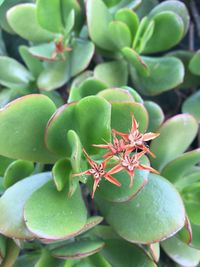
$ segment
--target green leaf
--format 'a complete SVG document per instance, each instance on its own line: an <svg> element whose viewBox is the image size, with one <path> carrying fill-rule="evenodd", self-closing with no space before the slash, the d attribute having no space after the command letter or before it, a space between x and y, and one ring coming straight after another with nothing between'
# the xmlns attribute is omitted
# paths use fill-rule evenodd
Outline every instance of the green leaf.
<svg viewBox="0 0 200 267"><path fill-rule="evenodd" d="M110 9L112 13L117 13L115 12L123 8L135 9L136 8L141 4L142 0L122 0L120 1L119 2L119 3Z"/></svg>
<svg viewBox="0 0 200 267"><path fill-rule="evenodd" d="M36 190L39 188L49 180L51 179L51 173L42 173L40 174L34 175L18 182L6 190L6 191L0 200L0 210L1 214L0 221L0 232L7 236L14 238L23 239L33 239L34 235L29 231L25 225L23 211L24 213L24 206L27 200L32 194Z"/></svg>
<svg viewBox="0 0 200 267"><path fill-rule="evenodd" d="M108 32L110 36L110 38L113 43L116 47L117 49L121 49L124 47L130 47L132 42L132 35L130 30L127 25L123 22L119 21L113 21L109 23L108 28Z"/></svg>
<svg viewBox="0 0 200 267"><path fill-rule="evenodd" d="M189 26L190 19L188 10L187 9L184 3L181 2L176 0L170 0L162 2L158 5L156 5L154 9L150 12L149 17L149 18L153 18L156 15L162 12L168 11L172 12L176 14L182 19L184 26L184 35L187 33Z"/></svg>
<svg viewBox="0 0 200 267"><path fill-rule="evenodd" d="M119 61L120 60L116 61L112 61L99 64L95 67L94 72L94 77L105 83L108 87L119 87L127 84L128 78L128 67L126 62L121 60Z"/></svg>
<svg viewBox="0 0 200 267"><path fill-rule="evenodd" d="M14 160L15 159L8 158L0 155L0 176L4 176L4 174L7 168Z"/></svg>
<svg viewBox="0 0 200 267"><path fill-rule="evenodd" d="M133 114L135 118L139 125L139 131L141 132L145 132L147 128L148 124L148 114L145 108L142 104L137 103L125 102L112 102L112 106L111 127L119 131L126 133L128 133L131 128L131 114Z"/></svg>
<svg viewBox="0 0 200 267"><path fill-rule="evenodd" d="M90 145L95 144L102 143L102 140L110 141L110 126L111 106L107 101L102 98L95 96L90 96L80 100L76 105L75 103L64 106L59 109L53 116L49 122L48 126L46 130L46 143L48 148L53 151L59 155L64 156L69 155L68 145L66 137L69 130L75 130L78 135L83 146L88 152L88 153L93 154L98 150Z"/></svg>
<svg viewBox="0 0 200 267"><path fill-rule="evenodd" d="M183 82L184 76L184 67L182 63L179 59L172 57L161 57L155 58L145 57L140 58L143 60L149 70L149 76L144 76L138 72L136 72L132 67L131 72L131 76L137 90L138 89L142 94L149 95L156 95L174 88L176 87ZM170 77L170 79L167 78Z"/></svg>
<svg viewBox="0 0 200 267"><path fill-rule="evenodd" d="M18 99L12 102L2 109L0 113L0 154L7 157L27 160L46 163L52 163L56 160L55 156L48 151L45 146L44 139L44 134L46 125L50 117L55 111L55 106L51 100L47 97L43 95L38 95L29 95Z"/></svg>
<svg viewBox="0 0 200 267"><path fill-rule="evenodd" d="M108 262L100 253L95 253L97 254L94 254L88 258L91 263L95 266L108 267L112 267Z"/></svg>
<svg viewBox="0 0 200 267"><path fill-rule="evenodd" d="M168 179L171 183L179 183L180 180L180 186L182 183L182 178L187 175L188 170L193 166L200 162L200 149L197 149L192 151L187 152L180 156L169 162L162 171L162 176L163 176ZM190 181L192 180L188 179L188 185L192 182Z"/></svg>
<svg viewBox="0 0 200 267"><path fill-rule="evenodd" d="M143 76L141 77L147 76L149 75L149 71L148 67L142 59L133 49L126 47L122 49L122 53L125 58L135 70L138 74L139 75Z"/></svg>
<svg viewBox="0 0 200 267"><path fill-rule="evenodd" d="M62 191L67 183L68 182L69 184L69 177L71 170L71 166L70 162L66 159L62 159L58 161L57 161L53 167L52 171L53 175L53 177L56 187L58 191Z"/></svg>
<svg viewBox="0 0 200 267"><path fill-rule="evenodd" d="M156 267L156 264L145 254L143 250L136 245L127 242L123 240L109 239L111 240L106 240L106 245L102 252L101 253L105 258L111 265L112 266L121 267L130 266L134 264L134 267L146 266L151 267Z"/></svg>
<svg viewBox="0 0 200 267"><path fill-rule="evenodd" d="M36 262L38 263L35 263L34 267L53 267L58 266L56 267L61 267L61 265L62 261L59 260L54 258L48 250L44 249L43 249L40 257L38 261Z"/></svg>
<svg viewBox="0 0 200 267"><path fill-rule="evenodd" d="M34 165L32 162L23 160L17 160L13 162L12 162L5 171L3 184L5 188L7 188L26 177L30 176L33 173L34 169Z"/></svg>
<svg viewBox="0 0 200 267"><path fill-rule="evenodd" d="M23 38L36 43L48 42L55 38L55 35L51 33L40 27L40 26L37 21L36 16L36 7L34 4L30 4L26 3L27 4L21 4L13 7L8 11L7 16L8 22L15 32Z"/></svg>
<svg viewBox="0 0 200 267"><path fill-rule="evenodd" d="M172 160L176 158L182 154L188 147L194 139L197 133L198 129L198 125L195 119L190 115L184 114L182 115L178 115L168 120L163 124L159 130L160 136L151 142L150 150L156 155L156 159L151 159L154 168L161 170Z"/></svg>
<svg viewBox="0 0 200 267"><path fill-rule="evenodd" d="M199 123L200 121L200 90L198 91L197 92L193 94L184 101L182 108L182 112L184 113L188 113L194 116L198 121Z"/></svg>
<svg viewBox="0 0 200 267"><path fill-rule="evenodd" d="M135 48L138 53L142 53L144 50L146 46L146 45L151 38L154 32L155 25L155 21L153 20L151 20L146 26L146 28L144 28L144 32L142 36L140 37L139 35L139 41L138 46L135 47Z"/></svg>
<svg viewBox="0 0 200 267"><path fill-rule="evenodd" d="M0 84L5 85L3 86L14 88L27 87L30 82L34 79L30 72L21 64L16 61L16 60L9 57L3 56L1 56L0 59Z"/></svg>
<svg viewBox="0 0 200 267"><path fill-rule="evenodd" d="M7 15L7 11L12 7L18 5L16 4L27 3L31 3L31 0L13 0L15 1L11 0L7 0L1 5L0 10L0 25L2 29L8 33L13 34L14 32L10 26L8 22Z"/></svg>
<svg viewBox="0 0 200 267"><path fill-rule="evenodd" d="M61 11L61 6L60 0L51 0L51 5L48 0L37 0L36 5L36 12L38 21L42 28L54 33L62 33L64 29L64 26L62 22Z"/></svg>
<svg viewBox="0 0 200 267"><path fill-rule="evenodd" d="M143 53L152 53L164 51L169 49L179 43L183 36L184 32L184 25L182 20L178 14L177 16L174 12L166 11L155 15L153 18L155 25L153 33L151 37L145 46L143 50ZM173 36L173 38L170 37Z"/></svg>
<svg viewBox="0 0 200 267"><path fill-rule="evenodd" d="M122 88L126 90L131 94L135 101L136 102L143 104L145 102L143 100L137 91L131 87L127 86L123 86Z"/></svg>
<svg viewBox="0 0 200 267"><path fill-rule="evenodd" d="M112 203L104 200L97 195L96 198L99 208L107 221L120 236L130 242L135 243L146 244L160 241L165 239L178 231L184 226L185 218L185 213L183 204L181 198L173 186L165 179L158 175L150 174L149 177L149 181L137 197L125 203Z"/></svg>
<svg viewBox="0 0 200 267"><path fill-rule="evenodd" d="M23 60L30 71L33 74L34 78L37 78L42 70L43 70L43 67L41 61L33 57L29 51L29 48L26 46L20 46L19 49L20 54Z"/></svg>
<svg viewBox="0 0 200 267"><path fill-rule="evenodd" d="M82 145L80 141L79 137L75 131L71 130L69 130L67 134L67 140L69 144L70 150L70 160L73 172L75 172L77 173L81 171L80 169L81 167L81 163L82 149Z"/></svg>
<svg viewBox="0 0 200 267"><path fill-rule="evenodd" d="M34 46L30 47L28 50L30 54L34 57L39 58L37 59L43 60L56 61L57 57L55 60L53 57L53 53L54 53L56 48L55 46L55 42L47 42L49 43L44 43Z"/></svg>
<svg viewBox="0 0 200 267"><path fill-rule="evenodd" d="M176 238L177 237L173 237L163 242L162 243L162 247L166 254L174 261L182 266L186 266L190 267L197 266L200 261L200 251L196 249L190 247Z"/></svg>
<svg viewBox="0 0 200 267"><path fill-rule="evenodd" d="M69 104L71 102L80 100L80 99L91 95L95 95L99 92L107 88L107 85L99 80L94 78L88 78L82 82L79 86L79 88L77 84L77 87L72 85L71 89L70 90L70 94L68 100Z"/></svg>
<svg viewBox="0 0 200 267"><path fill-rule="evenodd" d="M102 0L88 0L86 4L86 8L88 25L89 33L92 40L97 46L103 49L111 51L116 50L116 48L110 38L108 26L109 24L112 20L112 16L109 12L106 6Z"/></svg>
<svg viewBox="0 0 200 267"><path fill-rule="evenodd" d="M74 258L80 258L87 257L94 254L98 252L103 248L105 244L103 241L99 240L78 240L80 241L72 242L71 243L61 247L59 247L51 251L52 255L57 258L63 259Z"/></svg>
<svg viewBox="0 0 200 267"><path fill-rule="evenodd" d="M25 254L18 257L16 262L14 266L15 267L19 267L23 266L30 267L34 267L36 262L37 262L39 255L37 254L32 253L30 254Z"/></svg>
<svg viewBox="0 0 200 267"><path fill-rule="evenodd" d="M97 95L102 97L104 98L111 103L114 102L118 101L125 102L135 102L133 97L129 91L127 90L122 89L118 88L110 88L112 89L107 89L100 91Z"/></svg>
<svg viewBox="0 0 200 267"><path fill-rule="evenodd" d="M139 19L137 15L133 10L126 8L118 10L116 14L115 13L115 18L117 21L121 21L125 23L129 28L130 32L131 31L133 37L133 39L135 35L139 25Z"/></svg>
<svg viewBox="0 0 200 267"><path fill-rule="evenodd" d="M157 131L158 127L163 123L164 119L164 114L160 106L154 102L152 101L145 101L144 104L145 108L146 108L149 115L149 126L147 132L152 132Z"/></svg>
<svg viewBox="0 0 200 267"><path fill-rule="evenodd" d="M181 50L178 50L171 52L167 55L170 56L176 57L181 60L184 65L185 71L184 79L182 84L181 84L178 86L182 89L186 89L196 87L200 85L200 76L196 75L193 74L190 70L189 65L190 61L192 58L194 54L194 52L190 51Z"/></svg>
<svg viewBox="0 0 200 267"><path fill-rule="evenodd" d="M24 210L24 215L26 224L29 230L36 235L41 238L55 240L65 239L70 238L77 234L84 226L86 222L87 218L87 213L84 202L82 198L79 186L71 198L67 198L66 192L69 190L67 188L61 192L58 192L51 181L32 194L26 203Z"/></svg>
<svg viewBox="0 0 200 267"><path fill-rule="evenodd" d="M47 63L45 68L40 74L37 81L37 86L38 84L39 89L49 91L56 89L64 85L70 78L70 67L68 61L61 61L59 62L49 62Z"/></svg>
<svg viewBox="0 0 200 267"><path fill-rule="evenodd" d="M76 75L82 71L87 68L93 56L94 52L94 45L92 42L84 40L78 39L74 39L72 43L72 50L69 55L70 73L71 77L75 76Z"/></svg>
<svg viewBox="0 0 200 267"><path fill-rule="evenodd" d="M199 71L200 65L200 49L199 52L198 50L192 58L189 64L189 68L192 73L196 75L200 75L200 69Z"/></svg>
<svg viewBox="0 0 200 267"><path fill-rule="evenodd" d="M7 249L5 258L4 258L2 263L1 264L2 267L8 267L13 266L19 254L20 250L20 249L12 239L9 239L7 245Z"/></svg>
<svg viewBox="0 0 200 267"><path fill-rule="evenodd" d="M136 170L135 173L133 186L129 188L130 182L130 178L128 174L124 171L117 174L113 175L121 184L121 187L116 187L116 186L112 184L107 182L107 181L102 179L100 186L97 191L99 195L108 201L115 202L124 202L129 201L133 198L137 196L137 195L143 188L146 184L147 184L148 180L149 171L144 171ZM140 162L145 165L149 166L149 162L147 158L146 157L142 157Z"/></svg>
<svg viewBox="0 0 200 267"><path fill-rule="evenodd" d="M81 4L76 0L61 0L61 5L62 19L64 20L65 28L65 35L66 33L66 27L68 27L67 25L69 22L70 13L74 10L75 16L75 24L74 29L77 31L79 31L82 26L82 25L84 21L83 13L81 8Z"/></svg>

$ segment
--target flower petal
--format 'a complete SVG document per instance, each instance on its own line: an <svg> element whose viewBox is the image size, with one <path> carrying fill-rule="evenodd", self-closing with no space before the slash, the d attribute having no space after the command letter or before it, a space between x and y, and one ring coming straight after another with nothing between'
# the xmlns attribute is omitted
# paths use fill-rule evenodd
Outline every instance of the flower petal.
<svg viewBox="0 0 200 267"><path fill-rule="evenodd" d="M104 177L105 179L114 184L115 184L115 185L120 187L121 185L121 183L115 179L115 178L110 175L106 174Z"/></svg>

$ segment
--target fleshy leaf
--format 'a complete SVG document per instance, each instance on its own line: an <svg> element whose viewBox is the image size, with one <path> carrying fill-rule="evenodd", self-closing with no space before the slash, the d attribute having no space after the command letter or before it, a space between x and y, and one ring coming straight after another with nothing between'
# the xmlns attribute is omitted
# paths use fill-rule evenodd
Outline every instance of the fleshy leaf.
<svg viewBox="0 0 200 267"><path fill-rule="evenodd" d="M134 99L130 92L128 90L117 88L113 88L109 89L103 90L102 91L97 94L97 95L102 97L104 98L111 103L114 102L118 101L127 102L134 102Z"/></svg>
<svg viewBox="0 0 200 267"><path fill-rule="evenodd" d="M10 25L16 33L25 39L37 43L47 42L55 38L54 34L47 31L41 27L38 23L36 16L36 5L32 4L25 3L25 4L16 5L9 10L7 14L7 18Z"/></svg>
<svg viewBox="0 0 200 267"><path fill-rule="evenodd" d="M17 161L12 162L5 171L3 184L5 188L7 188L14 184L22 179L31 175L34 169L34 165L32 162L23 160L15 160Z"/></svg>
<svg viewBox="0 0 200 267"><path fill-rule="evenodd" d="M156 265L145 253L139 246L132 244L120 239L119 240L113 239L108 239L110 240L106 240L106 245L104 249L102 250L101 255L103 255L107 261L112 265L110 266L115 266L119 267L130 266L134 263L134 267L146 266L151 267L156 267Z"/></svg>
<svg viewBox="0 0 200 267"><path fill-rule="evenodd" d="M89 154L96 153L97 149L92 147L91 145L94 144L102 143L102 140L110 141L110 126L111 106L107 101L102 98L95 96L90 96L80 100L76 105L75 103L63 106L53 115L48 124L46 132L46 143L48 148L58 154L64 156L69 155L68 145L66 137L69 130L75 130L78 135L83 146Z"/></svg>
<svg viewBox="0 0 200 267"><path fill-rule="evenodd" d="M102 180L96 194L99 194L100 197L102 197L107 200L113 202L124 202L128 201L137 196L137 195L143 188L146 184L147 184L148 180L149 171L144 171L136 170L132 187L129 187L130 182L130 178L128 174L125 172L121 172L117 174L113 175L121 184L121 187L116 187L116 186L112 184L107 182L107 181L102 179ZM142 165L149 165L149 161L146 157L142 157L140 161Z"/></svg>
<svg viewBox="0 0 200 267"><path fill-rule="evenodd" d="M154 102L152 101L145 101L144 104L145 108L146 108L149 115L149 123L148 132L153 132L157 131L158 127L163 123L164 119L164 114L160 106Z"/></svg>
<svg viewBox="0 0 200 267"><path fill-rule="evenodd" d="M49 1L50 0L37 0L36 5L36 9L37 17L38 21L42 28L54 33L62 33L64 29L64 26L62 22L61 12L60 1L56 0L51 0L51 4Z"/></svg>
<svg viewBox="0 0 200 267"><path fill-rule="evenodd" d="M54 103L47 97L43 95L32 94L18 99L8 104L7 106L0 110L0 154L8 157L46 163L50 163L55 162L55 156L48 151L45 146L44 141L44 134L46 125L50 117L56 109Z"/></svg>
<svg viewBox="0 0 200 267"><path fill-rule="evenodd" d="M55 240L65 239L70 238L77 234L84 226L86 222L87 218L87 212L81 194L79 186L71 198L67 198L67 194L68 188L66 187L62 192L58 192L51 181L45 185L38 190L33 193L27 201L24 210L25 223L29 230L37 236L41 238Z"/></svg>
<svg viewBox="0 0 200 267"><path fill-rule="evenodd" d="M34 267L53 267L57 266L60 267L62 262L57 259L56 259L52 256L48 250L43 249L41 255L39 259L35 264Z"/></svg>
<svg viewBox="0 0 200 267"><path fill-rule="evenodd" d="M0 58L0 84L1 84L7 87L16 88L27 87L29 83L30 82L34 80L34 79L30 72L21 64L14 59L8 57L2 56Z"/></svg>
<svg viewBox="0 0 200 267"><path fill-rule="evenodd" d="M200 90L198 91L186 99L183 104L182 108L182 112L184 113L188 113L194 116L198 121L199 123L200 121Z"/></svg>
<svg viewBox="0 0 200 267"><path fill-rule="evenodd" d="M143 50L143 53L153 53L167 50L171 48L177 44L182 39L184 32L184 25L182 19L177 15L173 12L167 11L156 14L153 18L155 23L153 34L149 40L146 44ZM169 37L173 35L173 38Z"/></svg>
<svg viewBox="0 0 200 267"><path fill-rule="evenodd" d="M129 28L130 32L131 31L133 37L133 39L135 35L139 25L139 19L137 15L133 10L126 8L118 10L116 14L115 13L115 18L116 20L124 22Z"/></svg>
<svg viewBox="0 0 200 267"><path fill-rule="evenodd" d="M36 189L40 188L44 184L51 179L51 173L40 173L42 174L37 174L22 180L10 187L6 191L3 195L0 200L0 210L1 214L0 221L0 232L7 236L22 239L31 239L35 236L27 229L24 222L23 213L24 206L27 200Z"/></svg>
<svg viewBox="0 0 200 267"><path fill-rule="evenodd" d="M167 121L159 128L160 136L151 142L150 150L156 155L156 159L151 160L152 164L155 169L162 170L169 162L182 154L188 147L194 139L197 133L198 129L198 125L195 119L190 115L184 114L175 116Z"/></svg>
<svg viewBox="0 0 200 267"><path fill-rule="evenodd" d="M169 11L174 13L178 15L182 19L184 26L184 35L187 33L189 26L190 19L188 10L187 9L185 4L179 1L175 0L169 0L155 6L155 8L150 12L149 17L149 18L153 18L156 15L162 12L164 12Z"/></svg>
<svg viewBox="0 0 200 267"><path fill-rule="evenodd" d="M133 49L126 47L122 49L122 52L125 58L130 65L134 68L137 73L143 77L143 76L147 76L149 75L149 71L148 67L143 60Z"/></svg>
<svg viewBox="0 0 200 267"><path fill-rule="evenodd" d="M119 60L117 61L105 62L100 64L95 67L94 72L94 77L105 83L108 87L119 87L127 84L128 76L128 67L126 62L121 60L120 62Z"/></svg>
<svg viewBox="0 0 200 267"><path fill-rule="evenodd" d="M183 187L183 182L184 182L182 178L187 175L188 170L193 166L200 162L200 149L198 149L191 151L187 152L173 160L168 163L162 171L162 176L163 176L173 183L179 183L180 180L180 185L182 184ZM188 185L190 184L192 180L188 179Z"/></svg>
<svg viewBox="0 0 200 267"><path fill-rule="evenodd" d="M60 159L62 160L57 161L53 167L52 171L55 184L58 191L62 191L66 184L69 183L69 177L71 170L71 165L69 161L70 160L64 159Z"/></svg>
<svg viewBox="0 0 200 267"><path fill-rule="evenodd" d="M66 246L59 247L51 251L52 255L57 258L63 259L74 258L80 258L87 257L94 254L98 252L103 248L105 244L103 241L99 240L78 240L80 241L72 242L69 244L64 245Z"/></svg>
<svg viewBox="0 0 200 267"><path fill-rule="evenodd" d="M198 50L192 58L189 64L189 68L192 73L196 75L200 75L200 70L199 72L200 64L200 49L199 52Z"/></svg>
<svg viewBox="0 0 200 267"><path fill-rule="evenodd" d="M154 58L146 57L142 57L142 59L147 66L149 70L149 76L145 76L135 71L132 67L131 72L131 76L134 84L137 90L138 89L142 94L149 95L155 95L159 94L163 92L174 88L183 82L184 74L184 68L183 64L179 59L172 57L160 57ZM167 78L170 77L170 79Z"/></svg>
<svg viewBox="0 0 200 267"><path fill-rule="evenodd" d="M110 38L113 43L116 47L118 49L120 49L124 47L130 47L132 42L132 35L130 30L127 25L123 22L119 21L113 21L109 23L108 28L108 32L110 36Z"/></svg>
<svg viewBox="0 0 200 267"><path fill-rule="evenodd" d="M145 108L142 104L138 103L130 102L112 102L112 110L111 123L111 127L116 130L121 132L128 133L131 128L131 114L133 114L136 120L139 124L139 131L144 133L147 128L148 124L148 114Z"/></svg>
<svg viewBox="0 0 200 267"><path fill-rule="evenodd" d="M103 49L111 51L116 50L116 48L110 38L109 33L108 25L112 20L112 16L109 12L106 6L102 0L88 0L86 4L86 8L88 24L89 33L92 40L96 45Z"/></svg>
<svg viewBox="0 0 200 267"><path fill-rule="evenodd" d="M125 203L112 203L104 200L98 196L95 197L100 210L107 221L119 235L130 242L145 244L156 242L163 240L175 233L183 227L185 222L185 212L181 197L172 185L159 175L151 174L149 176L149 181L137 197ZM145 219L148 218L148 221Z"/></svg>
<svg viewBox="0 0 200 267"><path fill-rule="evenodd" d="M165 252L172 260L176 262L182 266L192 267L197 265L200 261L200 251L196 249L190 247L186 244L182 242L175 237L173 237L163 242L162 243L162 247Z"/></svg>
<svg viewBox="0 0 200 267"><path fill-rule="evenodd" d="M42 63L37 59L30 54L29 49L27 46L20 46L19 49L20 54L23 60L35 78L37 78L42 70L43 68Z"/></svg>

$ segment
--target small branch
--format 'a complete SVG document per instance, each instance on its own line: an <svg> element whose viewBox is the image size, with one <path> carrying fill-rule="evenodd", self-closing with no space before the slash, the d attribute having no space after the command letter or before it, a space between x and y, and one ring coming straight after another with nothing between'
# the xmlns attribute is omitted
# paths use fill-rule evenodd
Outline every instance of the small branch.
<svg viewBox="0 0 200 267"><path fill-rule="evenodd" d="M197 33L200 39L200 15L198 11L197 6L194 0L191 0L190 5L191 13L196 26L197 32Z"/></svg>

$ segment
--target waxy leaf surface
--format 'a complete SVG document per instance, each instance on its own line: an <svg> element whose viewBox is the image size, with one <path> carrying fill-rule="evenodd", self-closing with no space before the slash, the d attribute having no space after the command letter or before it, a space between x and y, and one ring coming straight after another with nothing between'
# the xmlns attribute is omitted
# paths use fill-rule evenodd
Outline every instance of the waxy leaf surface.
<svg viewBox="0 0 200 267"><path fill-rule="evenodd" d="M56 158L46 149L44 142L44 133L46 125L49 119L56 109L54 104L47 96L42 95L33 94L18 99L12 102L2 109L0 111L0 154L8 157L33 161L39 162L48 163L54 162Z"/></svg>
<svg viewBox="0 0 200 267"><path fill-rule="evenodd" d="M164 123L160 128L158 132L160 132L160 136L151 142L150 150L156 155L156 159L151 159L153 167L161 171L165 165L183 153L193 141L197 133L198 129L198 125L196 121L193 116L186 114L182 115L178 115L171 118Z"/></svg>
<svg viewBox="0 0 200 267"><path fill-rule="evenodd" d="M58 192L54 185L52 181L48 182L48 183L32 194L26 203L24 210L24 215L26 224L29 230L37 236L41 238L55 240L65 239L72 237L78 233L84 226L86 222L87 218L87 213L84 202L82 198L80 189L78 186L72 197L68 198L67 196L68 186L62 192Z"/></svg>
<svg viewBox="0 0 200 267"><path fill-rule="evenodd" d="M0 232L7 236L16 238L21 239L32 239L34 236L27 228L24 221L23 214L24 205L33 192L42 186L51 179L51 173L40 173L42 174L37 174L22 180L12 186L8 189L0 199L0 210L1 214L0 221Z"/></svg>
<svg viewBox="0 0 200 267"><path fill-rule="evenodd" d="M159 241L165 239L175 233L183 227L185 222L185 212L182 200L175 188L165 179L158 175L150 174L148 178L150 180L137 197L127 202L121 203L113 203L103 200L103 198L96 196L97 203L100 210L107 221L119 235L130 242L137 243L146 244Z"/></svg>

